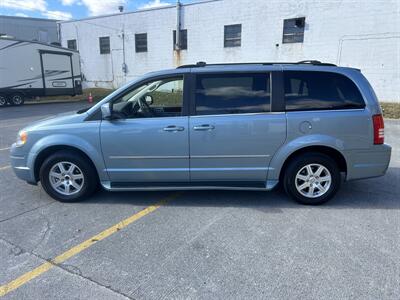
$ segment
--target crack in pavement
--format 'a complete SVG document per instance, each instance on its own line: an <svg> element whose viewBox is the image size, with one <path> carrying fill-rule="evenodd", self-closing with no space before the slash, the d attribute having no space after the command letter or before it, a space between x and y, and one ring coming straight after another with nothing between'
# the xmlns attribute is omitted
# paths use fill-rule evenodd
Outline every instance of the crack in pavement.
<svg viewBox="0 0 400 300"><path fill-rule="evenodd" d="M54 267L66 272L71 275L77 276L78 277L89 281L98 286L106 289L114 293L124 297L130 300L134 300L136 299L116 289L112 288L112 286L103 284L95 280L88 276L84 276L82 271L78 267L71 264L62 264L64 263L58 264L54 263L51 259L44 258L39 254L33 251L30 251L0 236L0 240L9 245L13 247L13 249L17 249L15 252L11 251L14 256L18 256L24 253L29 254L44 262L50 263ZM77 270L79 272L75 272L69 269L67 269L72 267L73 270Z"/></svg>
<svg viewBox="0 0 400 300"><path fill-rule="evenodd" d="M49 232L51 228L50 223L50 221L48 217L42 213L38 213L44 218L45 222L45 228L44 233L42 230L41 233L41 238L40 239L33 248L32 251L33 252L40 246L48 235Z"/></svg>
<svg viewBox="0 0 400 300"><path fill-rule="evenodd" d="M52 205L56 203L57 202L49 202L51 203L47 203L43 205L38 206L34 208L23 212L4 219L0 220L0 223L10 220L25 214L41 208L44 207Z"/></svg>

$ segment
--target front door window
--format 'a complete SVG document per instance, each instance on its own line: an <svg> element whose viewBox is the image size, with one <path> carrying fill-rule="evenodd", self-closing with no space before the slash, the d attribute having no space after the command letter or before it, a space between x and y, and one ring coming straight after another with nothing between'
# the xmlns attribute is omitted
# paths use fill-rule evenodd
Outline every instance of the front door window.
<svg viewBox="0 0 400 300"><path fill-rule="evenodd" d="M113 103L113 112L118 115L124 118L138 118L161 117L172 117L181 116L183 103L183 78L180 77L176 78L171 78L152 81L142 85L135 89L129 92Z"/></svg>

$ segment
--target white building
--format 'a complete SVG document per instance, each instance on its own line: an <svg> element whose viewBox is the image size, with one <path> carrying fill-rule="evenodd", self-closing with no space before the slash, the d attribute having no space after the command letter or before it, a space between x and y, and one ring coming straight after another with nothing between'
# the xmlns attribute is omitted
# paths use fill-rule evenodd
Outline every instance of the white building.
<svg viewBox="0 0 400 300"><path fill-rule="evenodd" d="M104 87L115 88L147 72L202 61L210 63L221 62L234 62L281 61L294 62L304 60L316 60L360 68L370 81L382 101L400 101L400 0L211 0L196 3L123 13L71 21L59 22L62 46L77 46L81 55L82 71L86 79L86 87ZM180 50L175 50L173 39L173 32L177 27L177 19L180 19Z"/></svg>

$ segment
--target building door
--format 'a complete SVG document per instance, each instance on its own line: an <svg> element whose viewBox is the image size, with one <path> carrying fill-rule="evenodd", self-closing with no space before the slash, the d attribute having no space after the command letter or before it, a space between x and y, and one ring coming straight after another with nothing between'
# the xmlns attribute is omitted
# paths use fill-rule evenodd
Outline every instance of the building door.
<svg viewBox="0 0 400 300"><path fill-rule="evenodd" d="M71 57L71 53L66 52L48 51L40 51L42 67L43 86L45 90L45 95L52 95L69 94L73 93L74 88L73 71Z"/></svg>

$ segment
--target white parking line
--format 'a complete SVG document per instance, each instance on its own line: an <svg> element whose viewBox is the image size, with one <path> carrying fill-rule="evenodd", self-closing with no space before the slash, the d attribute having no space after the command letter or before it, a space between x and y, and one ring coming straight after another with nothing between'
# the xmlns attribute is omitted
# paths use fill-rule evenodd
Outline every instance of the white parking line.
<svg viewBox="0 0 400 300"><path fill-rule="evenodd" d="M8 147L4 148L0 148L0 151L3 151L11 149L11 147Z"/></svg>

